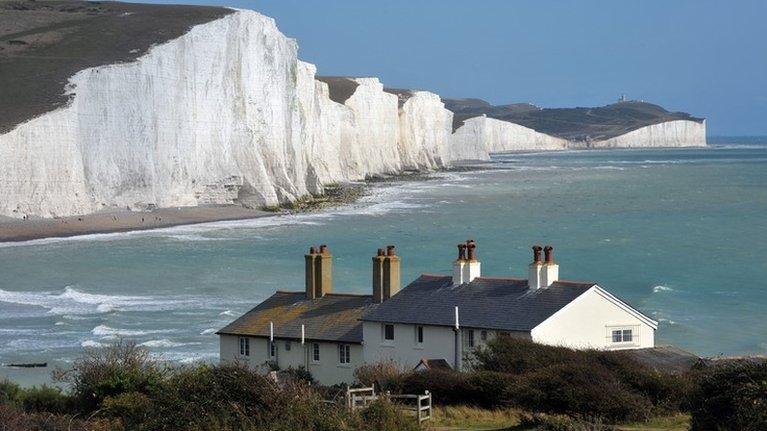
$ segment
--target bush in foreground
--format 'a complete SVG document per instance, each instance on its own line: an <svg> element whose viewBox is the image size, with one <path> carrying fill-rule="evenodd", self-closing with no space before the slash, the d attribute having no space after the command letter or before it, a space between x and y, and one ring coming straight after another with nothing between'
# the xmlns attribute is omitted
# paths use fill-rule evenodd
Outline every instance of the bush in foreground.
<svg viewBox="0 0 767 431"><path fill-rule="evenodd" d="M692 431L712 430L721 431L746 431L767 430L767 360L743 360L705 366L698 370L697 381L698 383L693 391L691 401Z"/></svg>

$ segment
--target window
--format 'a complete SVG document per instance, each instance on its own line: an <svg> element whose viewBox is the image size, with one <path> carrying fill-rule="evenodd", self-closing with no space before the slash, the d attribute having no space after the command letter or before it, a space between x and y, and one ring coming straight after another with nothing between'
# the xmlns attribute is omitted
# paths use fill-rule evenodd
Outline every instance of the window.
<svg viewBox="0 0 767 431"><path fill-rule="evenodd" d="M482 330L480 333L480 338L482 342L487 341L488 333L486 330Z"/></svg>
<svg viewBox="0 0 767 431"><path fill-rule="evenodd" d="M472 348L475 346L474 335L474 331L469 329L466 333L466 340L465 340L467 347Z"/></svg>
<svg viewBox="0 0 767 431"><path fill-rule="evenodd" d="M276 353L277 347L275 342L271 341L269 343L269 350L271 359L276 357Z"/></svg>
<svg viewBox="0 0 767 431"><path fill-rule="evenodd" d="M339 344L339 363L342 364L349 364L350 362L350 345L345 344L341 344L340 346Z"/></svg>
<svg viewBox="0 0 767 431"><path fill-rule="evenodd" d="M320 347L319 343L313 343L312 352L312 358L314 362L319 362L320 360Z"/></svg>
<svg viewBox="0 0 767 431"><path fill-rule="evenodd" d="M249 356L249 338L244 337L240 337L239 339L240 355L243 356Z"/></svg>
<svg viewBox="0 0 767 431"><path fill-rule="evenodd" d="M611 339L613 343L630 343L634 342L633 329L613 329L611 332Z"/></svg>
<svg viewBox="0 0 767 431"><path fill-rule="evenodd" d="M383 327L383 337L384 341L394 341L394 325L392 324L384 324Z"/></svg>
<svg viewBox="0 0 767 431"><path fill-rule="evenodd" d="M285 344L285 349L286 351L290 351L291 349L291 343L290 341L286 341Z"/></svg>
<svg viewBox="0 0 767 431"><path fill-rule="evenodd" d="M424 341L424 330L423 326L416 326L416 344L422 344Z"/></svg>

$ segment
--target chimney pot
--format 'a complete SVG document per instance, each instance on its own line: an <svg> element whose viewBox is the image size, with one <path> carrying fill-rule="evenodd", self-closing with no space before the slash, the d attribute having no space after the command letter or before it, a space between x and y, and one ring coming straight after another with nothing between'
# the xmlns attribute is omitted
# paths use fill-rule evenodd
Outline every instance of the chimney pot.
<svg viewBox="0 0 767 431"><path fill-rule="evenodd" d="M552 264L554 263L553 258L553 247L549 245L548 245L543 249L545 256L545 262L548 264Z"/></svg>
<svg viewBox="0 0 767 431"><path fill-rule="evenodd" d="M319 250L320 254L326 254L328 252L328 248L327 245L323 244L321 246L320 244Z"/></svg>
<svg viewBox="0 0 767 431"><path fill-rule="evenodd" d="M458 249L458 261L462 261L466 260L466 253L465 255L466 249L466 244L461 243L457 245Z"/></svg>
<svg viewBox="0 0 767 431"><path fill-rule="evenodd" d="M476 250L475 252L476 247L476 243L471 240L467 243L468 255L468 260L472 261L477 259L476 258Z"/></svg>
<svg viewBox="0 0 767 431"><path fill-rule="evenodd" d="M311 246L309 250L309 254L316 254L316 248L313 246Z"/></svg>
<svg viewBox="0 0 767 431"><path fill-rule="evenodd" d="M535 245L532 247L533 253L533 263L536 264L540 264L541 262L541 251L544 249L539 245Z"/></svg>
<svg viewBox="0 0 767 431"><path fill-rule="evenodd" d="M394 245L390 245L386 247L387 255L388 256L395 256L396 254Z"/></svg>
<svg viewBox="0 0 767 431"><path fill-rule="evenodd" d="M377 256L385 256L385 252L383 248L379 248L378 250L377 248Z"/></svg>

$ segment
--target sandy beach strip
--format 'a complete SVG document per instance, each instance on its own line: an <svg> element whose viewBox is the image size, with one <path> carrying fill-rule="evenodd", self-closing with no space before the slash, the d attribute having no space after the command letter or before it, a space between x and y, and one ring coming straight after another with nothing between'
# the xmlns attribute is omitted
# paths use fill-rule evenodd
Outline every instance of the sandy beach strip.
<svg viewBox="0 0 767 431"><path fill-rule="evenodd" d="M91 234L122 232L153 229L210 222L248 219L272 216L280 213L245 208L240 206L228 205L224 206L206 206L165 208L139 212L127 211L114 211L94 213L86 215L48 219L32 218L24 220L0 216L0 242L15 242L54 237L67 237Z"/></svg>

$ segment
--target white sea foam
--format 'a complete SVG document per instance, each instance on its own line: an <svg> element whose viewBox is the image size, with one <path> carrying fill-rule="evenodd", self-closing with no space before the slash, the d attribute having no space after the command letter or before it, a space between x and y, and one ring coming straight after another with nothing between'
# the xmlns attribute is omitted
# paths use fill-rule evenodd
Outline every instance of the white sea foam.
<svg viewBox="0 0 767 431"><path fill-rule="evenodd" d="M67 319L76 320L78 315L101 314L124 310L147 311L160 311L184 308L199 303L201 299L186 297L137 296L94 294L84 292L68 286L61 292L42 291L44 292L10 291L0 289L0 302L12 303L40 307L47 310L47 314L62 315Z"/></svg>
<svg viewBox="0 0 767 431"><path fill-rule="evenodd" d="M209 328L204 330L199 334L202 335L208 335L213 334L218 330L215 328Z"/></svg>
<svg viewBox="0 0 767 431"><path fill-rule="evenodd" d="M183 346L188 345L198 345L202 343L193 343L175 342L168 339L154 339L156 340L151 340L138 344L141 346L152 348L171 348Z"/></svg>
<svg viewBox="0 0 767 431"><path fill-rule="evenodd" d="M81 347L88 348L98 348L105 347L106 345L97 341L93 340L86 340L82 342L81 343Z"/></svg>
<svg viewBox="0 0 767 431"><path fill-rule="evenodd" d="M653 293L657 293L668 292L674 291L674 289L670 287L662 285L657 285L653 287Z"/></svg>
<svg viewBox="0 0 767 431"><path fill-rule="evenodd" d="M219 313L219 315L224 316L233 316L236 314L232 311L230 310L226 310L224 311Z"/></svg>
<svg viewBox="0 0 767 431"><path fill-rule="evenodd" d="M166 333L173 332L172 330L136 330L130 329L114 328L104 325L98 325L90 331L94 335L107 338L120 337L134 337L152 334Z"/></svg>

